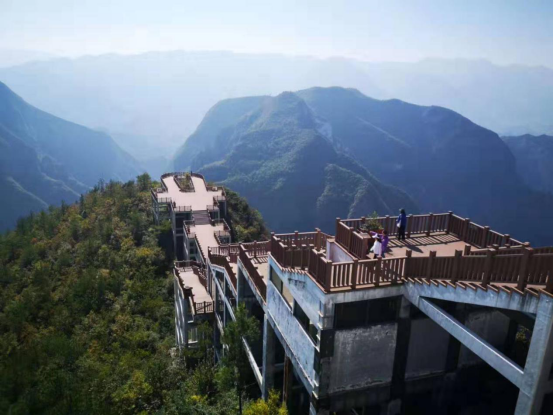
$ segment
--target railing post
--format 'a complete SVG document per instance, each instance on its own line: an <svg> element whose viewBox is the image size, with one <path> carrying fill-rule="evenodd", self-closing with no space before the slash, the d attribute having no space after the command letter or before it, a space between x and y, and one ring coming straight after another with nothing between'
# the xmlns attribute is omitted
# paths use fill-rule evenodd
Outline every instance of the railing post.
<svg viewBox="0 0 553 415"><path fill-rule="evenodd" d="M328 291L330 291L331 287L332 269L333 268L332 265L333 265L332 261L327 261L326 267L325 284L325 289Z"/></svg>
<svg viewBox="0 0 553 415"><path fill-rule="evenodd" d="M339 226L340 222L341 219L338 216L336 219L335 229L336 227L335 236L336 234L336 239L338 239Z"/></svg>
<svg viewBox="0 0 553 415"><path fill-rule="evenodd" d="M352 269L351 284L351 288L354 289L356 288L357 282L358 264L358 259L354 259Z"/></svg>
<svg viewBox="0 0 553 415"><path fill-rule="evenodd" d="M390 225L389 227L390 216L388 215L385 216L384 225L384 230L386 230L390 233L391 233L389 229Z"/></svg>
<svg viewBox="0 0 553 415"><path fill-rule="evenodd" d="M254 254L254 258L257 258L257 241L254 241L254 248L253 246ZM230 251L230 248L229 249Z"/></svg>
<svg viewBox="0 0 553 415"><path fill-rule="evenodd" d="M411 236L412 224L413 216L411 213L407 218L407 227L406 231L407 235L406 234L407 238L410 238Z"/></svg>
<svg viewBox="0 0 553 415"><path fill-rule="evenodd" d="M451 279L452 283L456 283L459 277L460 265L461 265L462 257L462 251L460 250L455 250L453 265L452 271L452 275Z"/></svg>
<svg viewBox="0 0 553 415"><path fill-rule="evenodd" d="M322 263L322 259L323 253L319 252L318 252L316 256L316 263L315 267L316 277L317 281L320 283L322 279L320 275L319 274L320 264Z"/></svg>
<svg viewBox="0 0 553 415"><path fill-rule="evenodd" d="M528 275L529 262L533 253L533 249L525 247L522 250L522 256L520 265L519 272L517 287L518 290L522 291L526 288Z"/></svg>
<svg viewBox="0 0 553 415"><path fill-rule="evenodd" d="M298 245L299 233L297 230L295 231L294 232L294 239L295 245Z"/></svg>
<svg viewBox="0 0 553 415"><path fill-rule="evenodd" d="M463 255L465 256L469 256L471 251L471 245L466 244L464 248L464 252Z"/></svg>
<svg viewBox="0 0 553 415"><path fill-rule="evenodd" d="M307 262L304 257L305 256L305 252L307 252L306 245L304 244L303 243L300 247L300 258L301 256L300 264L300 268L303 269L307 264Z"/></svg>
<svg viewBox="0 0 553 415"><path fill-rule="evenodd" d="M432 279L433 275L432 276L433 269L433 265L434 259L436 256L436 251L430 251L429 254L426 273L426 278L431 279Z"/></svg>
<svg viewBox="0 0 553 415"><path fill-rule="evenodd" d="M505 245L510 244L510 235L508 234L504 234L503 237L503 246L507 246Z"/></svg>
<svg viewBox="0 0 553 415"><path fill-rule="evenodd" d="M410 249L406 249L406 252L405 257L406 255L404 270L404 275L405 277L409 277L410 275L410 266L412 255L412 250Z"/></svg>
<svg viewBox="0 0 553 415"><path fill-rule="evenodd" d="M485 248L488 246L487 241L488 236L490 228L489 226L484 226L483 228L480 246L483 248Z"/></svg>
<svg viewBox="0 0 553 415"><path fill-rule="evenodd" d="M449 234L451 231L451 226L453 218L453 213L452 211L448 211L448 216L446 230L446 234Z"/></svg>
<svg viewBox="0 0 553 415"><path fill-rule="evenodd" d="M427 221L426 232L426 236L430 236L431 230L432 230L434 215L433 217L433 213L429 213Z"/></svg>
<svg viewBox="0 0 553 415"><path fill-rule="evenodd" d="M466 242L468 238L468 234L470 225L470 220L469 218L465 218L463 230L462 235L462 240Z"/></svg>
<svg viewBox="0 0 553 415"><path fill-rule="evenodd" d="M489 249L486 254L486 259L484 269L482 284L483 287L486 288L490 281L492 271L493 263L493 259L496 252L495 250L491 249Z"/></svg>
<svg viewBox="0 0 553 415"><path fill-rule="evenodd" d="M378 257L377 260L375 268L375 280L374 284L377 288L379 286L381 278L382 270L382 257Z"/></svg>
<svg viewBox="0 0 553 415"><path fill-rule="evenodd" d="M316 232L315 243L316 249L319 250L320 248L321 243L320 239L321 235L321 232L319 228L316 228Z"/></svg>
<svg viewBox="0 0 553 415"><path fill-rule="evenodd" d="M368 242L369 242L368 238L363 238L362 241L362 258L365 259L366 259L368 252Z"/></svg>
<svg viewBox="0 0 553 415"><path fill-rule="evenodd" d="M364 225L366 221L366 217L364 215L363 217L362 215L360 224L359 229L361 226L361 224Z"/></svg>
<svg viewBox="0 0 553 415"><path fill-rule="evenodd" d="M347 247L348 250L350 250L352 245L353 234L353 230L352 228L348 226L347 228L348 230Z"/></svg>

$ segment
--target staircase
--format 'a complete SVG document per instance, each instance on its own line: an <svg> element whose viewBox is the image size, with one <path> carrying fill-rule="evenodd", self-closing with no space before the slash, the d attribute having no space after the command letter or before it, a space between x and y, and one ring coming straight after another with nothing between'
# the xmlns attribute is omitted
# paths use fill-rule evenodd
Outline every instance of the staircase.
<svg viewBox="0 0 553 415"><path fill-rule="evenodd" d="M208 212L206 211L193 211L192 213L194 222L196 226L200 225L204 225L211 224L211 218Z"/></svg>

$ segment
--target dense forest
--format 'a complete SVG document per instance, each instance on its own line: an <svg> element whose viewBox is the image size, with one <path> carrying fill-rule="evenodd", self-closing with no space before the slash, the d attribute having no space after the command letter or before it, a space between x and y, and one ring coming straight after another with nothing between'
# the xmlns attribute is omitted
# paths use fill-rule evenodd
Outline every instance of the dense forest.
<svg viewBox="0 0 553 415"><path fill-rule="evenodd" d="M20 219L15 230L0 236L0 413L91 414L155 413L160 414L238 414L244 396L244 413L286 414L274 395L268 402L250 401L242 393L240 349L215 366L208 335L200 348L181 354L175 351L173 289L169 244L171 240L169 224L153 225L149 189L153 186L148 175L141 175L136 181L101 183L74 205L66 205ZM237 195L232 195L243 211L234 215L233 223L242 227L240 234L253 235L258 231L267 232L259 215L245 208ZM254 336L248 316L238 311L239 321L225 332L224 340L230 347L239 335ZM244 212L251 222L239 224Z"/></svg>

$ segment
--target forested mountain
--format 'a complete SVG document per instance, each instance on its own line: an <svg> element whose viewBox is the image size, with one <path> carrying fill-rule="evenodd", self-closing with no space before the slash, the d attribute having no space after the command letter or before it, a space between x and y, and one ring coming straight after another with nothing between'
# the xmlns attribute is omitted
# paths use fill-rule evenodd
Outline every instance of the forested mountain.
<svg viewBox="0 0 553 415"><path fill-rule="evenodd" d="M330 221L337 216L359 216L375 209L381 214L395 214L397 207L403 205L412 212L416 210L442 212L450 210L496 229L536 243L548 243L552 238L542 224L552 219L553 197L529 189L517 173L514 155L497 134L479 126L454 111L436 106L424 107L397 100L382 101L366 97L355 89L331 88L314 88L293 93L285 93L273 98L257 97L258 107L249 111L241 98L233 110L234 100L226 100L214 107L195 133L191 135L175 157L175 168L199 170L212 180L218 180L237 190L262 212L271 226L277 230L308 229L313 225L331 229ZM232 112L236 118L231 124L228 117ZM404 194L412 196L418 208Z"/></svg>
<svg viewBox="0 0 553 415"><path fill-rule="evenodd" d="M544 135L536 136L527 134L520 136L515 136L503 137L503 139L509 147L516 159L518 173L523 179L528 186L536 190L553 194L553 136Z"/></svg>
<svg viewBox="0 0 553 415"><path fill-rule="evenodd" d="M229 415L239 414L236 392L227 380L234 368L225 362L216 367L207 334L197 349L175 353L173 276L170 272L173 258L171 254L172 241L170 221L155 227L152 220L149 176L144 175L124 184L115 182L97 186L74 205L64 205L20 220L15 230L0 235L0 414L135 414L139 413ZM249 208L239 196L233 194L229 209L235 227L242 229L243 233L258 238L267 231L260 216Z"/></svg>
<svg viewBox="0 0 553 415"><path fill-rule="evenodd" d="M356 88L366 95L379 99L399 99L421 105L440 105L459 112L478 124L504 135L553 133L550 110L553 106L553 70L545 67L515 66L499 66L483 60L456 60L434 59L411 63L380 63L341 58L322 59L268 54L243 54L227 52L199 52L173 51L122 56L114 54L67 59L61 58L0 69L0 79L30 103L50 113L91 128L105 130L139 161L147 160L150 155L170 157L178 145L195 130L208 110L221 100L246 96L271 95L318 86L324 87L339 86Z"/></svg>
<svg viewBox="0 0 553 415"><path fill-rule="evenodd" d="M361 216L377 211L382 214L394 214L401 206L413 211L417 209L412 200L401 191L378 181L364 168L351 158L336 150L325 134L324 126L298 94L284 93L274 98L265 97L222 101L210 111L198 129L186 143L175 160L176 168L197 170L211 180L222 183L247 198L254 207L260 210L272 229L278 231L313 228L319 226L331 232L336 216Z"/></svg>
<svg viewBox="0 0 553 415"><path fill-rule="evenodd" d="M4 84L0 83L0 191L3 196L0 208L0 231L14 225L17 218L30 212L46 208L51 204L58 204L63 200L69 203L75 201L79 195L89 189L101 179L129 180L141 171L138 163L129 155L119 148L115 142L107 135L60 119L35 108L16 95Z"/></svg>

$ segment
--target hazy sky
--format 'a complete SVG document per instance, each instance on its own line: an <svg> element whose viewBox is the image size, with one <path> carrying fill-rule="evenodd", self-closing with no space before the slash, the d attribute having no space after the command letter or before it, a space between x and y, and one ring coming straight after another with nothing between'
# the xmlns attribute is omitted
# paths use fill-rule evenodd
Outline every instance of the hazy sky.
<svg viewBox="0 0 553 415"><path fill-rule="evenodd" d="M123 53L136 53L153 50L230 50L238 52L264 52L319 56L344 56L373 61L415 61L426 57L463 58L485 58L500 64L518 63L553 67L553 0L378 0L331 1L317 0L274 1L206 0L0 0L0 49L29 49L71 56L112 52Z"/></svg>

